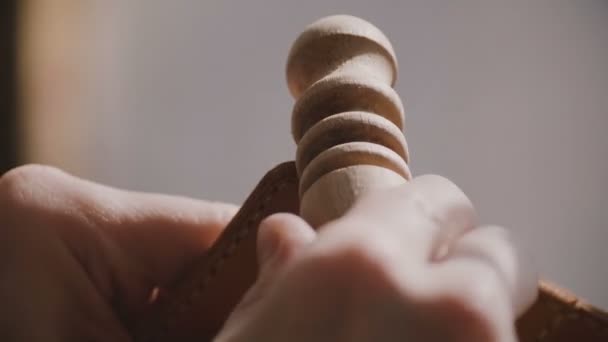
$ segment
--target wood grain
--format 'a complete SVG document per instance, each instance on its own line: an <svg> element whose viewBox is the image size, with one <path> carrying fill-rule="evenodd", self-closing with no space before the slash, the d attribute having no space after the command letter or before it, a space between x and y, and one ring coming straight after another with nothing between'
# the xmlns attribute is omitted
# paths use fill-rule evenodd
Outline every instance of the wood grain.
<svg viewBox="0 0 608 342"><path fill-rule="evenodd" d="M292 46L287 63L287 76L288 86L296 101L292 115L292 134L298 146L296 156L297 171L300 176L301 216L315 227L342 216L362 194L373 190L401 184L412 177L408 168L409 156L407 145L403 135L404 119L403 105L397 93L392 89L397 77L397 61L391 43L379 29L364 20L351 16L339 15L320 19L305 29Z"/></svg>

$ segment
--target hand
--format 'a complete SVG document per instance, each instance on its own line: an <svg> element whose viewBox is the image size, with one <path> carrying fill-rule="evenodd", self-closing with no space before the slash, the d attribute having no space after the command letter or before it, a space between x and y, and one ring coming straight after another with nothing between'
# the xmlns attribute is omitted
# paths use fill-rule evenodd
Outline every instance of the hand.
<svg viewBox="0 0 608 342"><path fill-rule="evenodd" d="M279 214L266 219L260 227L258 239L258 255L260 273L257 281L231 316L218 336L216 342L241 341L515 341L514 320L536 298L536 275L512 243L505 229L493 226L477 227L473 207L464 194L448 180L435 176L423 176L397 189L376 193L363 199L343 217L322 227L317 234L304 221L293 215Z"/></svg>
<svg viewBox="0 0 608 342"><path fill-rule="evenodd" d="M49 167L27 166L13 170L0 178L0 304L0 341L130 341L129 329L147 303L153 288L171 283L184 267L207 250L236 210L233 206L174 197L120 191L81 180Z"/></svg>

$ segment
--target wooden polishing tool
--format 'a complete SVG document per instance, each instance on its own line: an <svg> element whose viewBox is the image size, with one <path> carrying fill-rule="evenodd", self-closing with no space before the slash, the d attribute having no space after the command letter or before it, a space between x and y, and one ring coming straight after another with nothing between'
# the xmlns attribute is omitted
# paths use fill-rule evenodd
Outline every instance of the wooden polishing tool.
<svg viewBox="0 0 608 342"><path fill-rule="evenodd" d="M300 215L312 225L316 227L345 213L360 195L370 190L399 185L412 178L408 166L408 148L402 131L404 124L404 110L401 100L393 88L397 75L397 63L392 45L379 29L362 19L345 15L338 15L320 19L305 29L292 46L287 63L287 80L290 91L296 100L292 115L292 135L297 144L296 165L300 179L299 190L301 200Z"/></svg>
<svg viewBox="0 0 608 342"><path fill-rule="evenodd" d="M280 165L265 176L208 252L193 262L176 283L163 288L160 295L151 305L149 312L135 328L136 340L140 342L179 341L209 341L220 330L225 320L257 278L258 268L256 254L257 229L262 219L276 212L300 213L310 224L316 227L343 214L361 194L370 190L402 184L411 177L407 164L408 151L402 131L404 120L403 104L392 87L396 79L397 65L392 46L384 35L370 23L351 16L333 16L319 20L308 27L295 42L290 52L287 64L287 77L289 89L297 100L292 113L292 128L293 136L298 145L295 167L290 163Z"/></svg>

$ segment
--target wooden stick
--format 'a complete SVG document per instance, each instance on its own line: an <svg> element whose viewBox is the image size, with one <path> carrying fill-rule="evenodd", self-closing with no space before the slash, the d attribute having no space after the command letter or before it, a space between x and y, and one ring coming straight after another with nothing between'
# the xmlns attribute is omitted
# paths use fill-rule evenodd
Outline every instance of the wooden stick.
<svg viewBox="0 0 608 342"><path fill-rule="evenodd" d="M323 18L306 28L292 46L287 63L287 79L289 88L296 101L292 115L292 134L297 145L296 163L300 181L299 189L301 200L300 215L312 225L317 227L344 214L361 195L371 190L398 185L411 178L407 145L403 136L404 114L402 102L393 88L397 75L397 62L391 44L381 31L370 23L352 16L339 15Z"/></svg>

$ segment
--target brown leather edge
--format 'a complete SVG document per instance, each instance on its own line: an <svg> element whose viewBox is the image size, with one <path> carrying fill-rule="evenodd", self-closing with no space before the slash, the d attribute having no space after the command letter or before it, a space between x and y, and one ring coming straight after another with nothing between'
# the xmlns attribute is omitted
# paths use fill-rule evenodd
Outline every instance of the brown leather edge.
<svg viewBox="0 0 608 342"><path fill-rule="evenodd" d="M176 341L209 341L216 334L231 311L255 280L257 273L257 266L255 246L258 225L263 218L278 212L298 213L299 206L296 169L293 162L286 162L274 168L259 183L233 219L208 253L204 255L185 271L180 281L155 302L136 330L136 340L141 342ZM594 307L567 291L542 280L539 284L539 296L531 308L517 320L516 326L519 339L523 342L604 342L608 341L608 313Z"/></svg>
<svg viewBox="0 0 608 342"><path fill-rule="evenodd" d="M137 326L134 332L135 340L140 342L177 341L209 341L217 333L232 310L255 280L257 275L256 238L258 226L262 219L275 213L282 212L297 213L299 208L298 187L298 179L294 162L287 162L277 166L266 174L256 187L210 250L185 271L183 276L171 289L164 291L162 296L153 304L148 313Z"/></svg>
<svg viewBox="0 0 608 342"><path fill-rule="evenodd" d="M571 342L578 341L593 342L608 341L608 313L593 306L566 290L542 279L539 284L539 296L531 308L519 318L516 324L519 338L521 342Z"/></svg>

